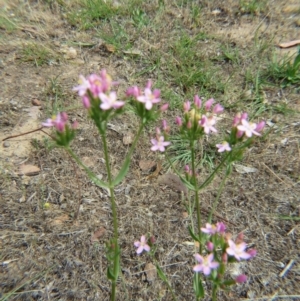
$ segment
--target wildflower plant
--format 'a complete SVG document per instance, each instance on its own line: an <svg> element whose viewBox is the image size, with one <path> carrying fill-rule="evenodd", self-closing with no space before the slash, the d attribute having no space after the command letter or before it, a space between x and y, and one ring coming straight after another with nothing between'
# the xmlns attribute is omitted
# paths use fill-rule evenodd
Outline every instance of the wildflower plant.
<svg viewBox="0 0 300 301"><path fill-rule="evenodd" d="M227 264L238 261L250 259L256 255L256 250L248 250L241 233L235 241L226 231L226 226L220 222L215 225L211 224L212 218L226 181L231 172L233 162L241 159L245 149L251 145L256 137L260 136L265 124L262 120L257 124L249 121L248 113L239 113L234 117L229 135L223 137L216 146L216 150L222 156L220 163L208 178L200 184L197 175L196 146L199 141L205 137L218 132L219 115L223 113L224 108L212 98L204 102L196 95L193 102L187 101L183 103L183 114L175 118L175 124L182 140L187 141L191 155L191 165L186 165L183 174L172 166L188 189L194 192L194 198L192 202L196 206L190 206L190 215L196 212L197 226L191 225L188 229L192 239L200 246L194 256L196 263L192 269L194 273L193 285L197 301L204 296L204 289L202 283L202 275L212 282L212 299L216 300L218 289L225 289L232 284L246 282L246 275L241 275L235 279L226 280L225 275ZM73 90L77 92L88 115L94 122L101 138L107 174L107 181L101 180L86 166L82 162L72 150L70 144L76 135L77 121L69 126L67 114L63 112L43 123L43 127L55 127L56 133L54 138L58 146L63 147L86 172L95 184L108 190L112 209L113 236L106 244L106 257L108 261L107 277L111 282L111 300L116 300L116 289L120 268L120 259L121 253L119 242L117 205L115 198L114 189L124 178L128 171L131 157L140 136L146 125L158 119L162 113L168 109L168 103L161 105L160 91L152 88L152 82L148 81L144 89L134 86L128 88L124 96L119 98L115 89L118 83L113 80L104 69L98 74L92 74L87 77L79 76L79 84ZM110 120L123 113L126 106L130 101L140 121L135 138L116 176L112 176L107 139L107 125ZM221 172L225 168L225 174L205 227L202 227L200 191L212 181L217 172ZM140 239L134 242L138 256L145 251L151 256L156 265L159 276L167 285L175 301L177 297L166 276L155 259L156 246L154 237L147 237L143 234ZM155 136L150 141L152 151L165 153L168 161L172 165L166 149L171 144L170 127L165 119L160 127L156 127ZM190 196L187 201L191 201Z"/></svg>

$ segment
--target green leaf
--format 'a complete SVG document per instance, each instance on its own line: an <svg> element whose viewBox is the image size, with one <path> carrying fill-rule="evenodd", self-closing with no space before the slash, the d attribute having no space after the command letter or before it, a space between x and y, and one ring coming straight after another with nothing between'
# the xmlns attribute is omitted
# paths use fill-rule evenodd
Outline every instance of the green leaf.
<svg viewBox="0 0 300 301"><path fill-rule="evenodd" d="M197 299L205 297L204 296L204 289L202 284L202 280L198 273L195 273L193 279L193 286L195 294L197 298Z"/></svg>
<svg viewBox="0 0 300 301"><path fill-rule="evenodd" d="M162 270L159 266L160 265L156 265L158 276L160 277L162 281L167 282L168 282L167 278L163 271Z"/></svg>
<svg viewBox="0 0 300 301"><path fill-rule="evenodd" d="M299 52L295 59L293 64L293 68L297 71L297 70L300 66L300 54Z"/></svg>
<svg viewBox="0 0 300 301"><path fill-rule="evenodd" d="M84 165L80 159L76 156L70 148L66 148L68 152L74 159L79 166L83 167L86 172L91 180L98 186L104 188L108 189L109 187L110 186L106 183L100 180L88 167Z"/></svg>
<svg viewBox="0 0 300 301"><path fill-rule="evenodd" d="M128 172L129 167L130 163L130 158L128 157L127 156L120 171L119 172L119 173L114 180L112 184L114 185L112 186L115 186L119 184L125 177Z"/></svg>
<svg viewBox="0 0 300 301"><path fill-rule="evenodd" d="M236 281L232 279L230 280L226 280L222 283L224 284L222 285L229 286L236 284Z"/></svg>
<svg viewBox="0 0 300 301"><path fill-rule="evenodd" d="M199 242L199 237L196 236L190 226L188 226L188 230L191 236L194 240Z"/></svg>
<svg viewBox="0 0 300 301"><path fill-rule="evenodd" d="M111 267L112 266L108 267L107 272L107 278L110 280L115 281L116 279L115 275L114 275Z"/></svg>

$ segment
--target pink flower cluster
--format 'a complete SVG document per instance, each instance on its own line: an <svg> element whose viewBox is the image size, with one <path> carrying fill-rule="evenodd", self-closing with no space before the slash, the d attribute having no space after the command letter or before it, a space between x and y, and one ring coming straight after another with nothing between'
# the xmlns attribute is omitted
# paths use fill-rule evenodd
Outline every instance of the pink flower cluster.
<svg viewBox="0 0 300 301"><path fill-rule="evenodd" d="M79 85L73 88L73 91L77 91L79 95L82 99L83 106L88 110L91 106L91 102L93 98L99 98L101 101L100 107L103 111L114 109L118 109L124 106L125 102L117 100L117 95L115 91L111 91L112 86L116 85L117 83L112 81L111 77L107 74L104 68L100 73L100 75L92 74L86 78L81 75L79 79Z"/></svg>
<svg viewBox="0 0 300 301"><path fill-rule="evenodd" d="M149 80L145 88L143 94L141 91L137 86L131 87L127 90L126 95L128 96L132 96L136 98L136 100L144 104L147 110L151 110L153 106L153 104L159 103L161 101L160 96L160 90L157 89L151 90L152 85L152 81L150 80Z"/></svg>
<svg viewBox="0 0 300 301"><path fill-rule="evenodd" d="M194 107L193 109L190 101L185 102L183 105L183 110L185 114L185 123L181 118L177 116L175 120L176 124L181 127L184 125L188 129L194 128L196 131L198 126L202 128L205 134L209 134L212 132L217 132L217 129L215 127L217 120L215 116L223 112L224 109L219 103L213 106L214 99L212 98L206 101L202 107L202 100L198 95L194 95ZM196 130L194 125L196 124Z"/></svg>
<svg viewBox="0 0 300 301"><path fill-rule="evenodd" d="M209 239L206 244L206 248L209 254L206 256L202 256L199 254L194 254L195 258L198 263L193 268L194 272L202 272L204 275L209 276L213 270L218 269L222 264L223 268L218 272L218 277L220 277L225 266L230 258L230 262L235 261L233 260L239 261L243 259L247 260L256 256L256 249L251 249L247 250L247 244L243 240L243 233L239 234L235 242L231 239L229 234L225 234L226 228L225 223L220 222L214 225L207 223L205 227L200 229L202 232L209 235ZM244 283L248 278L244 275L239 275L235 280L236 283ZM219 250L224 250L224 251L219 254Z"/></svg>
<svg viewBox="0 0 300 301"><path fill-rule="evenodd" d="M151 139L152 146L151 149L153 151L158 151L163 152L165 151L165 147L171 144L171 142L167 141L165 141L165 137L162 134L159 128L156 128L156 139ZM168 127L166 122L164 119L163 124L163 129L166 133L168 131Z"/></svg>
<svg viewBox="0 0 300 301"><path fill-rule="evenodd" d="M58 113L57 115L47 119L46 122L43 122L42 125L46 127L55 127L58 132L64 132L68 120L68 116L67 113L63 112L62 113ZM78 124L79 123L75 122L72 124L72 128L75 129L77 128Z"/></svg>
<svg viewBox="0 0 300 301"><path fill-rule="evenodd" d="M264 121L259 122L258 124L254 123L248 121L248 115L245 111L244 113L238 113L235 117L233 123L233 127L235 128L236 126L237 130L237 138L241 138L245 135L247 137L251 137L254 135L258 136L262 135L260 133L263 129L265 125Z"/></svg>

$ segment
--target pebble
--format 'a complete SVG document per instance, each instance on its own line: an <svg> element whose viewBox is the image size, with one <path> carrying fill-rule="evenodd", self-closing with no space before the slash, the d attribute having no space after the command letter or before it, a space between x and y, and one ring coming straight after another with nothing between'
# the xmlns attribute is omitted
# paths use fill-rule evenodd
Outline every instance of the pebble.
<svg viewBox="0 0 300 301"><path fill-rule="evenodd" d="M6 141L3 143L3 147L7 148L10 147L10 143Z"/></svg>

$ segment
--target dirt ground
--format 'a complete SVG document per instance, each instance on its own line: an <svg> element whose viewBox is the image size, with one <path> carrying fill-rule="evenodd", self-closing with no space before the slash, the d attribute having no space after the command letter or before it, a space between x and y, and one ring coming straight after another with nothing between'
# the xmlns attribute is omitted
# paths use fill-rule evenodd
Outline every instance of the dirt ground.
<svg viewBox="0 0 300 301"><path fill-rule="evenodd" d="M111 209L107 191L95 186L84 173L62 149L49 149L50 138L40 130L30 134L11 138L0 143L0 300L109 300L110 284L106 277L105 241L112 236ZM78 134L71 147L97 175L106 178L102 151L97 131L81 107L81 101L72 90L80 74L86 75L104 68L120 83L120 94L127 87L135 83L143 85L149 77L155 82L159 71L140 72L145 64L143 59L134 62L105 44L90 30L80 31L67 22L65 12L56 1L1 1L0 6L3 15L20 19L15 28L0 27L0 76L1 80L0 105L0 140L39 128L41 122L56 110L63 108L79 123ZM213 221L223 220L234 235L243 231L247 242L258 251L258 256L250 262L236 264L230 272L232 276L245 272L250 279L246 284L235 286L230 292L220 292L218 300L300 300L300 188L299 184L300 174L299 146L300 130L299 114L264 113L259 118L266 118L268 135L256 143L245 155L242 165L255 168L255 172L242 173L235 169L222 196ZM194 300L192 285L194 247L187 229L189 223L180 197L172 185L161 185L158 178L167 172L166 168L150 177L154 170L141 170L141 160L149 160L159 164L164 158L150 151L150 139L153 129L149 129L143 136L133 156L130 171L126 178L116 189L118 207L122 273L118 287L118 300L172 300L171 294L159 279L147 279L144 269L149 260L146 254L137 257L132 243L145 233L155 234L158 246L157 259L170 279L179 300ZM300 35L298 1L268 1L268 13L255 15L235 13L238 1L204 1L202 13L204 22L203 29L209 34L213 33L217 42L228 40L245 51L253 44L257 27L261 32L260 39L271 41L279 56L296 49L280 50L275 47L278 43L299 39ZM112 170L116 173L128 149L125 138L136 131L137 118L129 112L121 118L114 120L108 133ZM300 93L295 87L281 88L276 85L263 90L268 103L285 103L294 112L300 112ZM162 47L168 34L168 29L161 28L161 38L142 36L134 44L140 52L145 53L154 47ZM210 209L221 175L201 195L202 207ZM46 63L40 62L28 52L32 43L50 48ZM185 9L170 6L165 18L184 20ZM201 52L208 54L217 52L213 44L203 42ZM27 175L18 174L26 164L36 167ZM81 202L79 219L73 219ZM218 101L222 102L228 95L220 95ZM168 117L172 120L176 112L170 111ZM208 282L206 300L210 300ZM223 72L231 72L224 64ZM96 231L99 238L92 239ZM209 173L203 169L203 176Z"/></svg>

